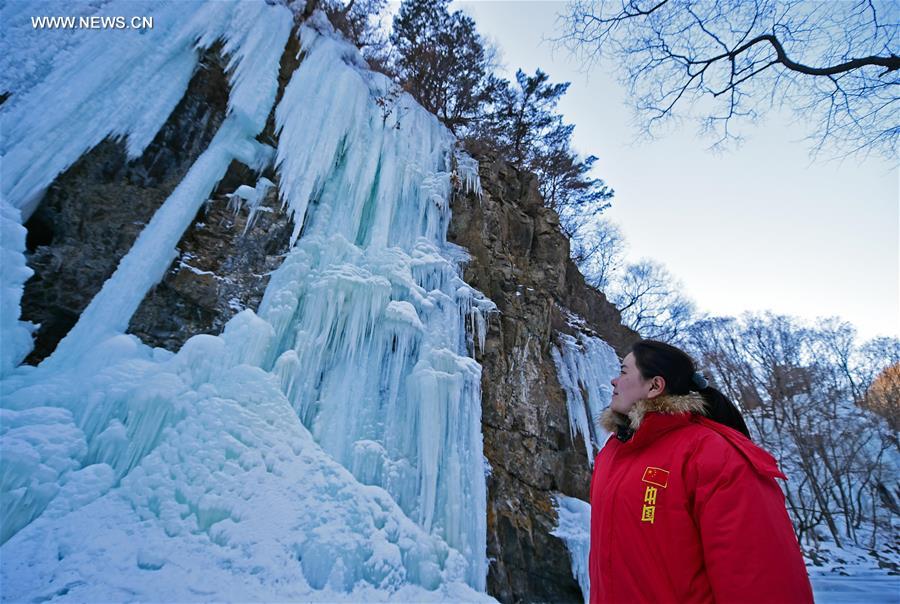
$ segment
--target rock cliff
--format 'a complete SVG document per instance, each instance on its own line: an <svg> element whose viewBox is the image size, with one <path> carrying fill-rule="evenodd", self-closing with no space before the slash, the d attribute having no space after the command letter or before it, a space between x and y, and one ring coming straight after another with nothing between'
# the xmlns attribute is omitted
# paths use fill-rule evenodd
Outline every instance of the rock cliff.
<svg viewBox="0 0 900 604"><path fill-rule="evenodd" d="M481 158L480 171L484 197L466 196L455 199L448 238L468 249L472 258L465 270L465 280L491 297L500 312L490 323L484 353L477 359L482 365L483 430L486 456L492 468L488 483L488 518L489 592L503 602L538 601L581 601L582 596L571 572L568 554L562 541L550 535L557 522L551 494L559 492L587 500L590 474L580 437L574 443L569 434L565 394L559 385L550 350L558 333L575 333L570 316L584 318L583 330L595 333L622 354L638 336L622 326L617 309L600 293L587 285L569 256L569 242L560 230L556 213L544 206L533 174L519 172L503 161Z"/></svg>

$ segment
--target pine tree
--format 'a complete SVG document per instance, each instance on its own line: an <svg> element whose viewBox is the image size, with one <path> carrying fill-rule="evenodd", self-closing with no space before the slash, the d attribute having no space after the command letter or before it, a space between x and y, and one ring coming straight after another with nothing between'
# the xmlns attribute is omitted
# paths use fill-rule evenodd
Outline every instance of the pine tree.
<svg viewBox="0 0 900 604"><path fill-rule="evenodd" d="M569 88L569 83L553 84L546 73L538 68L532 76L518 69L514 85L504 79L495 85L496 92L490 109L473 137L521 169L532 171L538 176L541 192L546 204L559 213L563 229L573 238L578 237L591 218L607 208L614 192L600 179L590 177L590 173L597 159L594 155L581 159L570 146L574 126L565 123L557 110L558 102Z"/></svg>
<svg viewBox="0 0 900 604"><path fill-rule="evenodd" d="M515 75L518 88L512 87L508 81L503 80L498 83L493 105L494 111L486 117L488 131L494 137L496 145L511 162L519 167L527 167L534 151L540 143L540 138L553 128L561 119L554 111L559 100L569 87L569 83L550 84L548 75L538 68L533 76L528 76L520 68Z"/></svg>
<svg viewBox="0 0 900 604"><path fill-rule="evenodd" d="M418 100L421 105L436 115L452 131L458 134L478 116L491 91L489 86L493 79L488 76L489 63L484 45L471 18L458 11L450 13L448 9L449 0L404 0L394 20L391 41L397 54L396 69L403 87Z"/></svg>

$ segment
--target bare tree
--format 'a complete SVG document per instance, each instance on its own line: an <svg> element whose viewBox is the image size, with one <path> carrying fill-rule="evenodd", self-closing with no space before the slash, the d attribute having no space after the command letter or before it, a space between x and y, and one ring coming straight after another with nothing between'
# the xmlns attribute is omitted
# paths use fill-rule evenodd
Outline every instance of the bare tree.
<svg viewBox="0 0 900 604"><path fill-rule="evenodd" d="M897 445L896 431L884 420L859 405L858 392L865 389L879 393L879 386L870 386L872 378L890 357L896 340L885 338L857 348L852 327L833 318L820 321L814 326L803 325L793 318L768 313L734 318L715 318L698 321L689 329L683 342L724 393L741 404L755 440L775 454L790 480L783 485L787 504L800 540L814 548L824 536L821 526L838 546L850 542L875 548L879 539L891 539L892 523L898 512L895 456L890 453Z"/></svg>
<svg viewBox="0 0 900 604"><path fill-rule="evenodd" d="M585 221L570 235L571 253L573 259L589 284L600 291L606 291L610 284L612 279L622 266L625 244L623 235L618 226L606 219L596 217L592 220Z"/></svg>
<svg viewBox="0 0 900 604"><path fill-rule="evenodd" d="M813 154L828 144L843 153L876 151L894 159L900 123L900 66L896 0L845 0L818 2L791 0L575 0L568 5L561 42L580 55L588 65L608 54L620 66L622 79L634 99L637 117L644 133L652 135L666 122L683 117L698 119L702 132L712 137L714 148L741 140L738 123L755 120L773 106L787 105L810 127Z"/></svg>
<svg viewBox="0 0 900 604"><path fill-rule="evenodd" d="M900 363L889 366L883 370L873 382L867 391L864 403L865 407L882 416L888 421L893 430L900 431Z"/></svg>
<svg viewBox="0 0 900 604"><path fill-rule="evenodd" d="M664 266L651 260L644 259L636 263L627 265L622 274L611 286L609 294L611 300L621 311L623 323L636 331L643 337L677 343L694 318L695 308L694 304L680 293L684 288L667 270Z"/></svg>

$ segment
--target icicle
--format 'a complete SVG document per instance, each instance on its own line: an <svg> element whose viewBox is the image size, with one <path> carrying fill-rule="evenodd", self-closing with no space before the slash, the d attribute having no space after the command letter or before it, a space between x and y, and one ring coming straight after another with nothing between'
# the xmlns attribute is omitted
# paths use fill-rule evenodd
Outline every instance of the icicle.
<svg viewBox="0 0 900 604"><path fill-rule="evenodd" d="M39 403L68 409L67 424L86 441L86 451L67 452L57 485L71 475L78 493L47 492L39 505L16 500L16 514L69 511L65 521L32 522L10 540L0 557L4 594L17 601L46 597L46 585L63 572L81 576L68 597L89 601L122 596L80 554L94 538L123 545L103 553L105 568L131 566L140 572L202 567L204 572L166 583L163 599L191 599L200 587L215 585L214 599L308 600L386 598L420 600L443 596L468 602L483 599L486 579L486 471L481 432L481 368L468 354L484 341L484 317L496 307L461 279L464 251L446 242L455 142L450 132L383 76L368 71L355 48L337 37L319 12L300 31L304 57L277 108L279 190L297 225L291 251L271 276L258 315L246 310L232 318L222 335L195 335L176 353L149 349L132 336L114 335L168 262L182 229L232 160L267 162L272 150L252 139L267 111L246 99L256 85L265 101L273 87L277 59L264 79L257 60L278 46L253 28L276 34L291 24L249 18L282 10L259 2L210 13L210 3L187 15L179 31L197 33L197 46L210 45L222 32L234 62L228 66L233 85L228 116L211 144L156 215L54 356L29 376L4 381L4 407L23 409ZM159 585L144 582L136 599L160 599ZM387 116L378 98L397 98ZM27 479L23 472L14 471L13 482ZM237 197L252 197L248 185Z"/></svg>
<svg viewBox="0 0 900 604"><path fill-rule="evenodd" d="M73 46L53 58L52 68L43 67L22 71L8 82L12 98L0 108L4 135L0 141L0 152L6 177L0 185L9 204L21 209L26 220L54 178L107 136L127 136L128 158L140 157L184 94L198 63L198 49L207 48L218 39L225 38L232 88L229 100L229 114L245 132L251 130L250 125L264 123L276 92L278 63L293 20L287 8L259 2L124 2L109 2L98 15L141 15L154 17L154 28L141 31L79 30L63 37L61 47ZM21 30L34 11L12 11L13 27ZM34 30L20 32L20 37L36 38ZM56 34L42 31L40 40L47 40ZM67 2L62 13L73 13Z"/></svg>
<svg viewBox="0 0 900 604"><path fill-rule="evenodd" d="M258 212L268 209L261 206L261 204L268 192L275 184L263 176L257 182L255 187L251 187L247 185L240 185L232 194L228 194L228 208L237 215L244 203L248 209L248 217L243 232L246 233L253 225Z"/></svg>
<svg viewBox="0 0 900 604"><path fill-rule="evenodd" d="M579 499L556 493L553 498L558 517L558 525L551 533L564 541L569 552L573 576L578 582L586 604L590 601L590 584L588 567L590 546L590 517L591 509L590 504Z"/></svg>
<svg viewBox="0 0 900 604"><path fill-rule="evenodd" d="M604 408L608 406L612 393L611 381L619 372L619 362L615 351L607 344L598 338L579 332L577 339L567 334L558 334L558 346L552 346L551 352L557 371L558 380L566 394L570 432L573 442L576 434L581 434L585 445L588 461L592 465L595 452L604 444L606 432L599 425L599 416Z"/></svg>
<svg viewBox="0 0 900 604"><path fill-rule="evenodd" d="M479 167L477 160L458 150L455 157L457 168L457 172L463 186L463 193L474 192L480 200L483 194L480 180Z"/></svg>
<svg viewBox="0 0 900 604"><path fill-rule="evenodd" d="M452 190L451 161L455 140L444 127L383 76L367 71L354 48L336 36L322 20L314 17L300 32L305 59L293 76L275 113L280 136L276 160L283 202L295 216L295 246L271 279L259 312L275 328L275 343L268 357L299 417L326 451L355 474L358 480L384 487L410 517L440 536L470 560L466 573L470 586L485 589L486 501L480 422L480 367L467 357L469 337L484 345L484 315L496 307L459 278L464 251L446 242ZM388 115L377 99L397 96Z"/></svg>

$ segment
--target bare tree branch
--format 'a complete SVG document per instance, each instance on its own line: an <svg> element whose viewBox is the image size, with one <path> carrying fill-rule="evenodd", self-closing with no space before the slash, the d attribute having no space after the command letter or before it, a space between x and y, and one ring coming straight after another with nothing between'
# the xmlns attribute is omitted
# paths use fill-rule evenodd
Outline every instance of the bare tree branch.
<svg viewBox="0 0 900 604"><path fill-rule="evenodd" d="M634 99L638 122L645 133L652 137L663 123L685 117L697 120L702 132L714 138L713 148L739 142L743 136L737 126L754 120L772 107L789 106L809 129L813 155L827 146L850 153L880 152L890 159L896 158L900 108L894 101L900 98L900 55L897 48L900 25L881 18L895 9L890 0L814 3L791 0L652 0L576 0L569 3L567 14L561 18L564 32L556 41L581 57L586 68L609 56Z"/></svg>

